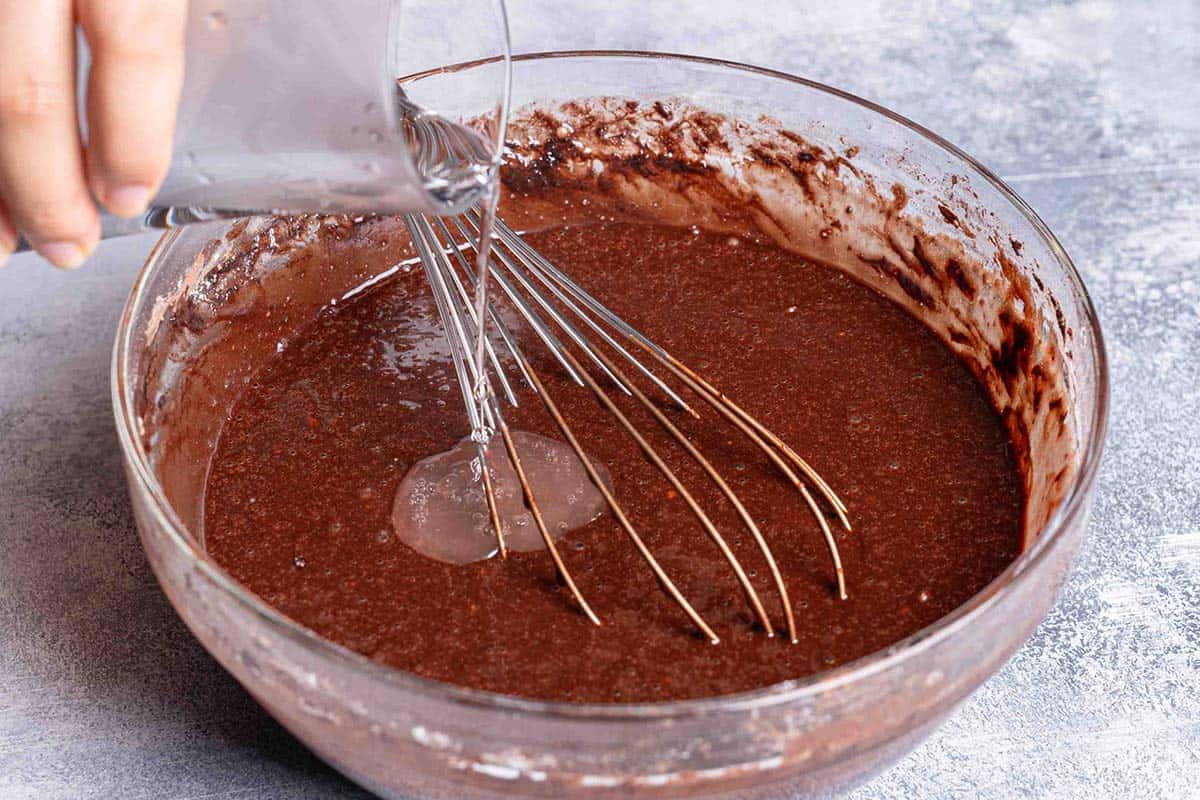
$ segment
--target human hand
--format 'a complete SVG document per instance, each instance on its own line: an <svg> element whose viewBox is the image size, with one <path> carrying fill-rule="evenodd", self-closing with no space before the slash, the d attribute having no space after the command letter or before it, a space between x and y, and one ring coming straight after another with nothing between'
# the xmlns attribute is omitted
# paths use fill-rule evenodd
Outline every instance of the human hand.
<svg viewBox="0 0 1200 800"><path fill-rule="evenodd" d="M167 171L184 64L185 0L0 0L0 265L16 248L18 232L49 262L61 268L76 268L91 254L100 238L100 226L96 200L116 216L134 216L144 211ZM76 24L86 38L91 55L86 95L87 142L83 142L77 112L76 67Z"/></svg>

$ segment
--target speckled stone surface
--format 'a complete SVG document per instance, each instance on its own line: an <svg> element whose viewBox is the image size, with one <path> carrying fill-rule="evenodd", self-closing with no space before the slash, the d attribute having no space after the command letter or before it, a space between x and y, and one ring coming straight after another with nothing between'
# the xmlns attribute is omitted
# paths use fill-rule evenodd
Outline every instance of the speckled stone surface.
<svg viewBox="0 0 1200 800"><path fill-rule="evenodd" d="M1005 176L1044 217L1077 261L1102 315L1115 374L1111 433L1088 541L1060 602L1027 646L924 745L854 798L1185 798L1200 794L1200 207L1200 4L1193 0L1034 2L1014 0L892 2L888 0L692 2L509 0L519 49L634 48L682 51L753 62L823 80L882 103L944 134ZM267 717L189 636L159 591L137 544L113 431L108 386L109 346L128 286L153 240L145 236L106 243L85 271L54 273L30 256L17 257L0 275L0 798L164 798L168 799L359 798L367 796L324 766Z"/></svg>

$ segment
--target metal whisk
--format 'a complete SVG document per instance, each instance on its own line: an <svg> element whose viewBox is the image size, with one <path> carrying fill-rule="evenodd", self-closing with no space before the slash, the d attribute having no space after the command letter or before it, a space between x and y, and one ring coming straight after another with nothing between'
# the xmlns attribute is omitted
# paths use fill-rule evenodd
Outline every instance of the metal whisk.
<svg viewBox="0 0 1200 800"><path fill-rule="evenodd" d="M796 641L795 619L786 584L764 535L735 491L697 447L641 389L630 373L655 386L685 413L701 417L680 392L698 398L755 445L797 491L819 525L832 560L840 597L847 598L842 562L826 513L810 488L815 489L841 525L849 532L846 506L818 473L781 439L704 378L617 316L497 218L485 272L500 291L499 299L507 301L573 382L590 392L678 494L728 562L763 629L772 637L776 631L753 584L720 530L683 481L608 394L605 384L631 397L649 413L682 451L692 458L733 507L767 563L785 615L789 638ZM507 403L517 405L518 379L537 396L580 461L626 535L665 590L704 635L716 644L720 638L673 582L644 541L619 500L600 477L548 389L497 310L495 299L480 307L474 302L479 273L473 269L485 223L483 213L473 210L461 216L444 218L410 215L404 217L445 328L453 362L473 429L498 433L524 492L525 501L563 582L584 614L598 626L602 621L580 591L547 528L491 383L493 377ZM478 145L462 128L434 116L418 122L430 158L453 158ZM503 525L498 513L489 469L480 470L499 552L506 556ZM511 357L517 376L508 375L496 346ZM475 342L483 342L483 373L472 356ZM479 336L481 324L490 327L498 341ZM478 453L485 467L489 456L481 436ZM597 337L606 347L597 346L588 336Z"/></svg>

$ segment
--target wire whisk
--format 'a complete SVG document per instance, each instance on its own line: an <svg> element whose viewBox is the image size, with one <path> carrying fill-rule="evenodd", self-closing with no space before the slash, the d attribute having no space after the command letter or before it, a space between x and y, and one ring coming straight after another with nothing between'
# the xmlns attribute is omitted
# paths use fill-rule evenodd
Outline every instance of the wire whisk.
<svg viewBox="0 0 1200 800"><path fill-rule="evenodd" d="M785 580L764 534L734 489L696 445L639 386L639 380L655 388L684 413L700 419L701 414L687 399L710 409L752 443L796 490L819 526L832 561L839 597L848 597L842 561L828 516L850 532L847 508L831 487L799 454L718 388L623 320L497 218L491 243L482 243L487 213L472 209L459 216L443 218L411 214L404 217L445 329L453 364L473 430L477 432L485 494L500 556L507 556L503 522L498 514L489 468L488 433L498 433L524 492L526 504L566 589L589 620L598 625L602 620L581 592L546 525L503 414L504 402L516 407L521 387L532 390L580 461L622 530L667 594L711 643L721 639L680 590L654 555L620 501L599 474L514 332L505 324L496 303L503 302L516 313L573 384L590 393L680 497L731 568L759 624L770 637L777 632L759 594L724 535L676 471L609 395L614 390L630 397L653 418L679 450L696 463L733 509L764 559L783 610L789 640L797 640L796 623ZM454 160L479 155L480 144L467 129L430 114L412 121L425 158ZM481 304L476 293L482 275L500 292ZM478 261L481 247L487 249L486 261Z"/></svg>

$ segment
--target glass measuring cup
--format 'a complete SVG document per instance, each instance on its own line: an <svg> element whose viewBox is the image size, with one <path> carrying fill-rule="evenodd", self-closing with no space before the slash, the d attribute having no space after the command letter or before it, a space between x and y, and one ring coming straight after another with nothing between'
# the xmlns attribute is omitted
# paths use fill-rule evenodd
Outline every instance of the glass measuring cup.
<svg viewBox="0 0 1200 800"><path fill-rule="evenodd" d="M135 219L101 218L104 237L218 218L269 212L393 213L412 211L459 212L483 195L500 153L509 89L509 42L504 0L350 0L333 4L323 0L194 0L189 4L186 69L170 171L145 216ZM412 132L412 119L437 114L443 101L455 94L472 99L470 108L455 100L453 123L468 118L483 120L482 131L470 131L482 146L467 156L430 158ZM414 76L436 74L440 65L494 59L487 67L436 81L436 88Z"/></svg>

